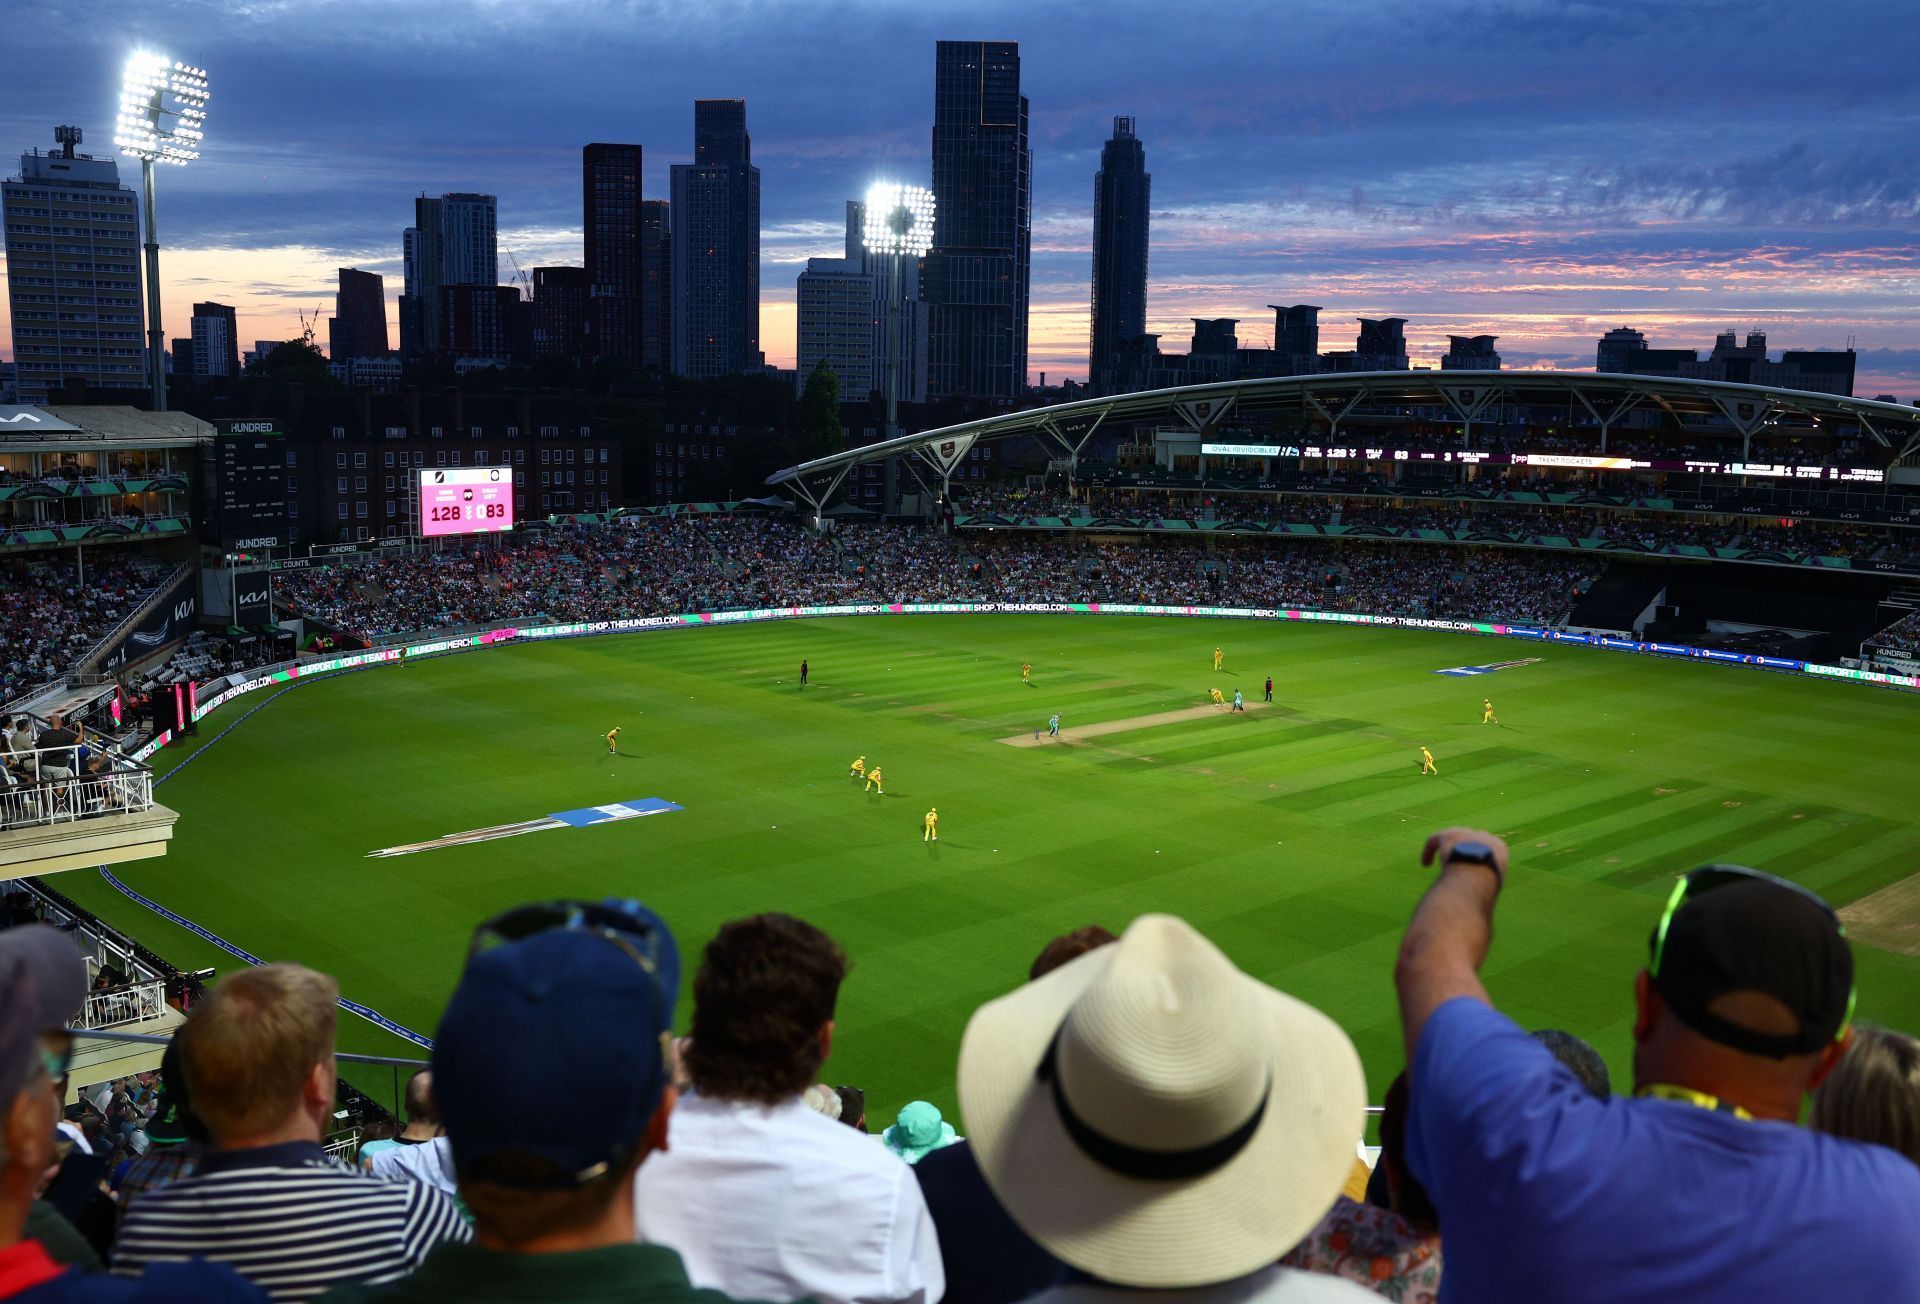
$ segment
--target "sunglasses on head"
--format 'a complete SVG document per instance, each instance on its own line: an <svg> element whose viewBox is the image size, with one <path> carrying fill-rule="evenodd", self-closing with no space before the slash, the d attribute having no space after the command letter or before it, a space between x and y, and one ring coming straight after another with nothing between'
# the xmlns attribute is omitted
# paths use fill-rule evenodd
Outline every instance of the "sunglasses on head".
<svg viewBox="0 0 1920 1304"><path fill-rule="evenodd" d="M1790 880L1738 865L1714 864L1697 868L1678 878L1669 896L1654 936L1648 972L1655 980L1659 977L1669 928L1680 907L1690 898L1733 883L1757 881L1773 885L1792 892L1819 907L1833 921L1840 936L1845 937L1844 923L1832 906L1817 894ZM1857 983L1850 987L1846 1011L1835 1039L1842 1040L1850 1027L1857 1001Z"/></svg>
<svg viewBox="0 0 1920 1304"><path fill-rule="evenodd" d="M659 959L664 938L663 931L642 912L638 902L600 904L570 900L517 906L482 923L474 930L469 947L469 959L491 948L555 930L578 931L603 938L619 948L657 982L661 976Z"/></svg>

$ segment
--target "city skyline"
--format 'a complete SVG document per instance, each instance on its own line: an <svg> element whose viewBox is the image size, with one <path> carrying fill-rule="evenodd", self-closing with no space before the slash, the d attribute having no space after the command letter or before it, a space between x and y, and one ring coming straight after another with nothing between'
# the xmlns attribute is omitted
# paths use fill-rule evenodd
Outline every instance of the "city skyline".
<svg viewBox="0 0 1920 1304"><path fill-rule="evenodd" d="M322 18L298 7L158 0L136 19L108 22L106 5L65 0L15 39L15 67L0 106L0 158L50 146L58 122L86 127L85 151L105 158L119 66L144 40L217 74L206 156L162 198L167 336L183 336L193 301L234 304L246 340L298 333L298 314L330 305L338 266L402 279L395 232L409 224L415 195L470 191L499 195L500 245L526 267L582 263L579 149L592 140L631 140L646 147L645 197L665 198L669 165L690 160L688 101L740 95L753 106L755 162L764 172L762 344L771 363L792 365L795 278L806 259L838 252L843 200L876 178L927 183L935 39L1017 40L1032 117L1034 216L1030 378L1086 375L1093 177L1113 116L1134 116L1153 147L1154 199L1148 329L1182 340L1192 317L1240 317L1242 339L1267 345L1272 302L1317 302L1330 339L1356 317L1403 317L1414 365L1437 365L1451 335L1496 334L1507 365L1591 367L1595 339L1623 325L1666 347L1706 348L1721 329L1767 330L1776 349L1860 347L1858 393L1920 397L1920 149L1910 128L1920 97L1886 53L1911 41L1899 5L1865 4L1842 26L1806 23L1804 7L1773 3L1568 10L1562 5L1454 3L1362 14L1331 3L1289 7L1283 47L1166 23L1145 5L851 7L864 38L819 63L804 14L779 6L663 7L639 24L611 5L576 5L529 23L508 5L340 3ZM0 322L0 356L12 357L9 323Z"/></svg>

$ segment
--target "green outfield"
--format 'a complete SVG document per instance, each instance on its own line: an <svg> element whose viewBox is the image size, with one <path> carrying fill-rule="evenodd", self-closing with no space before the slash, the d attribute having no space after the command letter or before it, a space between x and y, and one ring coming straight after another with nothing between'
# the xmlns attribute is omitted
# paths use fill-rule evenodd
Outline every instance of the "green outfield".
<svg viewBox="0 0 1920 1304"><path fill-rule="evenodd" d="M957 1040L973 1008L1018 983L1044 940L1092 921L1117 930L1144 910L1185 915L1250 972L1329 1011L1359 1044L1376 1101L1401 1060L1390 973L1399 933L1427 879L1415 859L1425 833L1447 823L1482 824L1509 839L1516 859L1486 976L1499 1003L1527 1026L1562 1026L1595 1041L1619 1076L1629 1065L1630 980L1674 872L1714 859L1786 873L1843 905L1920 872L1913 751L1920 701L1903 694L1753 671L1471 636L1273 623L1086 616L885 616L695 629L510 647L321 680L283 694L159 790L182 815L168 856L124 870L130 886L264 958L297 960L338 974L344 993L430 1035L477 919L527 899L637 894L664 914L692 964L720 920L766 909L800 914L836 935L853 958L827 1080L867 1087L876 1119L919 1095L951 1111ZM643 796L669 799L684 811L372 860L368 851ZM235 962L81 871L53 884L185 967ZM1912 1028L1920 1021L1920 958L1860 947L1860 1016ZM1210 686L1257 701L1266 674L1277 682L1273 708L1149 723L1035 747L1002 745L1061 711L1065 728L1135 720L1203 703ZM406 1042L343 1016L342 1049L405 1054ZM884 767L886 796L868 796L846 772L856 754ZM199 745L268 695L261 691L203 722ZM1432 672L1530 656L1540 661L1463 679ZM940 809L940 842L923 843L920 819L931 803ZM1439 776L1418 774L1420 744L1436 753ZM609 758L601 735L622 726L621 755ZM155 758L165 771L194 753L178 747ZM1492 697L1501 724L1481 724L1481 698Z"/></svg>

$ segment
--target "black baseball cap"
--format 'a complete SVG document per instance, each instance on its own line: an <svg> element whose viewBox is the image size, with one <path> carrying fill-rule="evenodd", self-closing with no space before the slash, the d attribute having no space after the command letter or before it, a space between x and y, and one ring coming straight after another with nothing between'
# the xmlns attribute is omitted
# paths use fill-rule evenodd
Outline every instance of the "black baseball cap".
<svg viewBox="0 0 1920 1304"><path fill-rule="evenodd" d="M1679 881L1650 940L1650 971L1655 989L1684 1025L1710 1040L1744 1052L1777 1059L1817 1051L1840 1037L1850 1023L1855 996L1853 955L1836 912L1820 897L1797 884L1741 866L1716 864L1696 868ZM1758 1031L1721 1017L1709 1008L1716 999L1735 992L1760 992L1780 1002L1797 1018L1798 1029L1788 1034Z"/></svg>

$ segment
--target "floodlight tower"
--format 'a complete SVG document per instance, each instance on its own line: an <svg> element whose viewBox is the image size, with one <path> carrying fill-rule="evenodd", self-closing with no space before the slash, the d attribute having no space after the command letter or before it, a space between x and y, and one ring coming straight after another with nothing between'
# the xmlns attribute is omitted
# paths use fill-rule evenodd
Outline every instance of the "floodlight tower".
<svg viewBox="0 0 1920 1304"><path fill-rule="evenodd" d="M863 241L866 252L884 259L886 270L886 401L886 437L897 436L898 365L901 348L899 321L906 261L922 259L930 249L933 240L934 194L928 188L878 181L871 186L865 199Z"/></svg>
<svg viewBox="0 0 1920 1304"><path fill-rule="evenodd" d="M130 57L124 71L115 144L122 151L142 161L145 242L144 255L148 305L148 367L154 411L166 410L165 345L160 296L159 255L155 209L155 163L183 166L199 157L209 92L206 72L150 51L137 51Z"/></svg>

